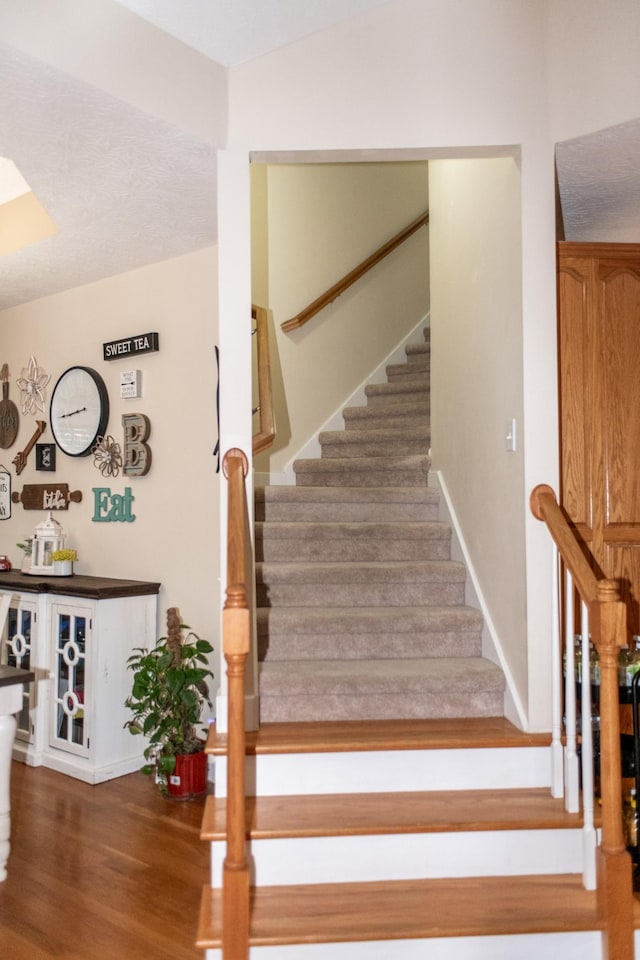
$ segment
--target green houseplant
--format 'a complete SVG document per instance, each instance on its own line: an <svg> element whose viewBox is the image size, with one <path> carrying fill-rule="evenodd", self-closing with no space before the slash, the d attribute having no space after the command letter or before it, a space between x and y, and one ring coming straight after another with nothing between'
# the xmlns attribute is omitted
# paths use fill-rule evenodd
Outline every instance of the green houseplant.
<svg viewBox="0 0 640 960"><path fill-rule="evenodd" d="M199 637L187 626L181 623L178 609L174 607L167 610L167 636L160 638L152 649L136 648L128 661L128 667L133 673L132 691L124 703L134 714L125 725L133 735L145 735L149 742L143 754L147 762L142 768L142 773L155 775L162 791L173 796L185 795L180 783L175 783L192 774L179 772L178 767L186 767L181 758L202 754L200 765L205 779L200 789L188 788L185 793L190 797L202 792L206 787L206 758L203 753L205 744L202 734L207 730L199 725L203 704L211 705L207 680L214 676L209 668L207 656L214 649L209 642Z"/></svg>

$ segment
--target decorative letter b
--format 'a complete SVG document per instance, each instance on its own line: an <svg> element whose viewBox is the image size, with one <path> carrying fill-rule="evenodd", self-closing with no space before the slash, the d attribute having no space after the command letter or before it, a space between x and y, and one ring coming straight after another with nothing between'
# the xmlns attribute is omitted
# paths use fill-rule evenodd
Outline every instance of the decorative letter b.
<svg viewBox="0 0 640 960"><path fill-rule="evenodd" d="M151 450L146 442L150 433L150 421L145 415L135 413L122 415L122 420L124 432L124 461L123 472L125 476L138 477L146 475L150 469L152 456Z"/></svg>

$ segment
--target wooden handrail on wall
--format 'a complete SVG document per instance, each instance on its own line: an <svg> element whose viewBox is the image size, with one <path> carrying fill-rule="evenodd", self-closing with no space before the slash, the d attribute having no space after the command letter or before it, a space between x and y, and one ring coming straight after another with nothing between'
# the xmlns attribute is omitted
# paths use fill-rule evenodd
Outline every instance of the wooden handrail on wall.
<svg viewBox="0 0 640 960"><path fill-rule="evenodd" d="M622 818L622 796L618 670L618 651L627 644L626 625L626 608L617 581L597 578L576 539L551 487L539 484L531 493L530 504L533 515L545 523L566 568L572 576L574 585L588 609L591 638L598 653L600 668L600 768L602 815L602 839L596 853L597 899L600 916L604 923L604 956L609 960L631 960L634 956L633 899L631 859L624 845Z"/></svg>
<svg viewBox="0 0 640 960"><path fill-rule="evenodd" d="M249 466L247 457L241 450L232 448L223 457L223 472L228 481L228 530L226 599L223 610L223 652L227 665L228 687L228 730L227 739L228 785L227 808L227 840L222 883L223 925L222 952L224 960L247 960L249 948L249 868L246 845L245 800L245 746L244 681L246 662L249 653L251 620L250 611L250 572L253 566L245 481Z"/></svg>
<svg viewBox="0 0 640 960"><path fill-rule="evenodd" d="M252 446L254 455L266 449L273 443L275 436L275 431L268 331L268 313L266 309L252 305L252 319L256 321L257 353L258 403L259 423L259 432L253 436Z"/></svg>
<svg viewBox="0 0 640 960"><path fill-rule="evenodd" d="M287 332L300 327L333 301L406 240L414 233L429 222L429 211L424 213L389 240L366 259L295 316L281 324L281 329Z"/></svg>

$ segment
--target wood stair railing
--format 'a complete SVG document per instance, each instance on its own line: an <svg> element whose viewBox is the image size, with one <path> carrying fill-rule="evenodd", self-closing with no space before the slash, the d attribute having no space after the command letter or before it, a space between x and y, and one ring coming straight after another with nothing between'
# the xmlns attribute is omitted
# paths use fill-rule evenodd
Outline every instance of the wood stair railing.
<svg viewBox="0 0 640 960"><path fill-rule="evenodd" d="M268 329L268 313L265 308L252 305L252 318L256 324L254 330L257 340L257 364L258 404L254 412L259 414L259 430L252 438L252 447L254 455L268 448L273 442L275 438L275 425L273 404Z"/></svg>
<svg viewBox="0 0 640 960"><path fill-rule="evenodd" d="M559 556L588 612L590 634L598 654L600 667L600 768L602 816L602 840L596 851L596 871L598 907L604 926L604 960L633 960L634 949L632 867L623 839L622 805L621 753L618 678L618 652L626 643L626 607L621 598L619 585L615 581L597 578L575 537L551 487L539 484L532 492L530 502L533 515L545 523L557 548Z"/></svg>
<svg viewBox="0 0 640 960"><path fill-rule="evenodd" d="M249 464L244 452L233 447L223 457L223 472L228 481L228 538L226 599L223 610L223 652L227 665L228 687L228 728L227 741L228 785L227 843L223 869L222 903L223 927L223 955L226 960L244 960L248 957L249 917L249 868L246 845L244 756L245 752L244 681L246 662L250 647L251 618L250 613L251 581L253 566L249 517L245 485Z"/></svg>
<svg viewBox="0 0 640 960"><path fill-rule="evenodd" d="M421 227L427 225L429 221L429 212L426 211L400 231L336 283L328 289L295 316L281 324L281 329L287 332L301 327L348 289L383 259L391 253Z"/></svg>

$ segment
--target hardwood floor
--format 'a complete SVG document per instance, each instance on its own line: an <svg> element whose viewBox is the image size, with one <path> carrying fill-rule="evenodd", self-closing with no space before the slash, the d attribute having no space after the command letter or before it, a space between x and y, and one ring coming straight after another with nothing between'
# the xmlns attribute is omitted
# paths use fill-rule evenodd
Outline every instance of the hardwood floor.
<svg viewBox="0 0 640 960"><path fill-rule="evenodd" d="M138 773L93 786L41 767L31 768L16 762L12 763L12 836L7 880L0 884L0 957L15 960L202 960L203 954L195 946L201 891L209 876L209 846L199 840L204 801L184 803L163 799L149 779Z"/></svg>

